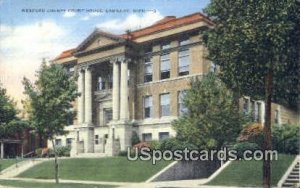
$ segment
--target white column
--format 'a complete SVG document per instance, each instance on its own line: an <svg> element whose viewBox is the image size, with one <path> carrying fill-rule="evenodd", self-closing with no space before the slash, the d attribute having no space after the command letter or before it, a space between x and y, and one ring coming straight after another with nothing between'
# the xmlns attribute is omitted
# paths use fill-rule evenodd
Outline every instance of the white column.
<svg viewBox="0 0 300 188"><path fill-rule="evenodd" d="M121 100L120 109L120 119L123 120L127 120L128 118L129 113L128 102L128 62L127 60L123 60L121 63L121 78L120 80L121 84L120 89L121 87L120 102Z"/></svg>
<svg viewBox="0 0 300 188"><path fill-rule="evenodd" d="M120 100L119 95L120 97L119 78L119 66L117 61L115 60L113 63L113 90L112 94L113 94L112 98L113 112L113 120L119 120L119 112Z"/></svg>
<svg viewBox="0 0 300 188"><path fill-rule="evenodd" d="M85 96L85 123L89 124L88 125L92 124L92 77L91 70L88 66L85 71Z"/></svg>
<svg viewBox="0 0 300 188"><path fill-rule="evenodd" d="M84 74L82 70L79 71L78 84L78 93L80 93L80 96L78 98L78 119L77 117L78 121L78 124L81 125L84 123Z"/></svg>
<svg viewBox="0 0 300 188"><path fill-rule="evenodd" d="M2 142L0 143L1 151L1 157L0 158L3 159L4 157L4 143Z"/></svg>

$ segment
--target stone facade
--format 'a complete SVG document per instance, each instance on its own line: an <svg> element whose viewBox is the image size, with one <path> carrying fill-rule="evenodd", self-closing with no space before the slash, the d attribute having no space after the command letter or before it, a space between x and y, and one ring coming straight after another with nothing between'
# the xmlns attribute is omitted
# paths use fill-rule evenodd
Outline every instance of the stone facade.
<svg viewBox="0 0 300 188"><path fill-rule="evenodd" d="M54 60L55 63L63 64L70 73L78 75L78 91L80 95L74 104L74 108L77 112L77 117L70 126L66 127L69 134L56 138L57 144L68 145L72 146L71 156L75 156L84 153L103 153L109 155L115 155L121 150L126 150L131 144L131 139L133 131L137 132L141 140L161 140L176 134L170 123L177 118L184 107L180 103L180 93L189 88L190 78L203 75L210 71L213 66L205 57L207 52L202 43L202 32L214 25L201 13L197 13L180 18L168 17L149 27L121 35L116 35L96 29L75 49L66 51ZM287 111L282 109L282 115Z"/></svg>

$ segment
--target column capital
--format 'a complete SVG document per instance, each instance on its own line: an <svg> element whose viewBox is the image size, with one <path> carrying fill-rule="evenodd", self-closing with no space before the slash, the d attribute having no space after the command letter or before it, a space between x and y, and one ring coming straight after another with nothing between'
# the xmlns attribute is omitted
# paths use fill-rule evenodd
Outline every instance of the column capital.
<svg viewBox="0 0 300 188"><path fill-rule="evenodd" d="M118 58L116 57L112 57L114 58L110 58L110 63L113 64L118 62Z"/></svg>
<svg viewBox="0 0 300 188"><path fill-rule="evenodd" d="M86 65L84 68L85 71L93 71L93 67L90 65Z"/></svg>
<svg viewBox="0 0 300 188"><path fill-rule="evenodd" d="M132 61L131 58L123 58L121 62L124 63L128 63Z"/></svg>
<svg viewBox="0 0 300 188"><path fill-rule="evenodd" d="M85 70L85 66L78 66L77 71L78 69L78 73L83 72Z"/></svg>

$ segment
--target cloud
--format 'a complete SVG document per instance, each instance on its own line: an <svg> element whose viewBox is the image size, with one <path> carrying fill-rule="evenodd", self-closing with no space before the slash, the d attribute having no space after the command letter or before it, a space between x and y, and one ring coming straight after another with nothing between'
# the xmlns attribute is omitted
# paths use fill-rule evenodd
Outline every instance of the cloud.
<svg viewBox="0 0 300 188"><path fill-rule="evenodd" d="M92 17L94 17L100 16L104 13L99 12L92 12L88 14Z"/></svg>
<svg viewBox="0 0 300 188"><path fill-rule="evenodd" d="M35 72L40 66L42 58L46 58L51 59L64 50L74 46L73 42L67 41L68 32L53 21L49 20L43 20L32 24L15 26L5 25L0 26L0 75L0 81L8 91L9 94L18 100L23 99L22 93L23 87L21 83L23 76L33 79Z"/></svg>
<svg viewBox="0 0 300 188"><path fill-rule="evenodd" d="M156 12L147 12L147 13L140 16L136 14L132 14L128 16L124 19L117 19L109 20L105 22L98 24L97 27L104 30L113 32L118 33L123 33L127 30L135 30L149 26L162 19L163 17L158 11Z"/></svg>
<svg viewBox="0 0 300 188"><path fill-rule="evenodd" d="M81 20L86 21L90 19L90 17L89 16L85 16L81 18Z"/></svg>
<svg viewBox="0 0 300 188"><path fill-rule="evenodd" d="M70 12L68 11L64 13L63 16L63 17L70 18L75 16L77 14L74 12Z"/></svg>
<svg viewBox="0 0 300 188"><path fill-rule="evenodd" d="M89 18L96 17L103 15L103 13L99 12L92 12L87 15L82 17L81 20L86 21L91 19Z"/></svg>

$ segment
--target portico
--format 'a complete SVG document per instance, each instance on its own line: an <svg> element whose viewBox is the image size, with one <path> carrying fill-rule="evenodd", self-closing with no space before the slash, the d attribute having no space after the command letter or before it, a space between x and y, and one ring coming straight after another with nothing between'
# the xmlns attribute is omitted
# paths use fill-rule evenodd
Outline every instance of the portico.
<svg viewBox="0 0 300 188"><path fill-rule="evenodd" d="M97 61L84 63L79 67L78 74L78 91L80 95L78 98L78 105L77 103L78 110L77 117L78 115L79 135L79 140L76 141L84 153L94 153L95 135L98 137L97 128L102 129L106 127L107 131L107 138L100 138L104 144L103 149L101 150L112 153L114 147L120 148L121 150L130 145L131 129L131 125L128 124L129 116L129 97L128 92L129 88L128 84L129 76L129 63L131 63L131 59L123 57L110 58L108 61ZM109 94L111 92L112 97L105 99L106 103L98 103L97 98L94 97L95 89L94 85L98 79L104 77L102 70L101 77L97 71L102 63L107 63L112 69L112 91L105 87L98 88L97 92ZM111 100L112 116L112 120L105 124L98 124L97 121L92 121L98 118L103 118L103 116L99 117L97 113L93 113L93 109L104 106L104 105ZM110 70L107 70L107 74L109 74ZM121 146L116 146L117 143ZM101 85L103 83L97 82ZM106 95L102 96L105 98ZM106 104L105 108L107 108Z"/></svg>
<svg viewBox="0 0 300 188"><path fill-rule="evenodd" d="M113 118L114 121L127 121L129 117L128 98L128 79L129 81L128 72L128 65L131 60L123 58L125 59L114 59L110 61L113 66L113 85L112 96ZM92 95L93 91L92 82L92 65L83 66L79 69L78 84L78 92L81 94L78 98L78 123L82 125L88 126L92 126L93 122L92 121ZM122 103L119 102L122 101Z"/></svg>

